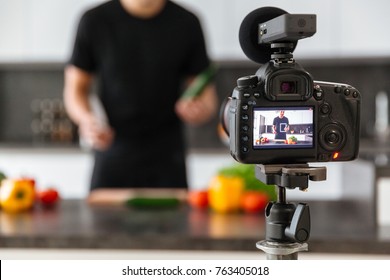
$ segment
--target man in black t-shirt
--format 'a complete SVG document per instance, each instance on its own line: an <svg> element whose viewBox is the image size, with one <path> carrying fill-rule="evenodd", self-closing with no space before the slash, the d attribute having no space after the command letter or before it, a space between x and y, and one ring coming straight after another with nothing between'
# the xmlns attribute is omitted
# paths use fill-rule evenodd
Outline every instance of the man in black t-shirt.
<svg viewBox="0 0 390 280"><path fill-rule="evenodd" d="M185 147L182 124L203 124L212 118L216 112L217 100L214 86L210 83L197 98L187 99L180 98L183 81L188 84L194 77L206 69L210 64L200 23L195 15L176 4L167 0L111 0L85 12L80 21L71 58L65 70L64 100L69 115L79 127L80 134L95 150L95 161L91 184L91 189L102 188L158 187L167 188L186 188ZM98 85L98 94L107 117L106 124L100 121L91 108L87 97L95 77Z"/></svg>
<svg viewBox="0 0 390 280"><path fill-rule="evenodd" d="M280 140L286 140L286 133L289 129L289 122L288 118L284 116L284 112L282 109L279 113L279 116L275 117L273 121L273 131L275 135L275 139Z"/></svg>

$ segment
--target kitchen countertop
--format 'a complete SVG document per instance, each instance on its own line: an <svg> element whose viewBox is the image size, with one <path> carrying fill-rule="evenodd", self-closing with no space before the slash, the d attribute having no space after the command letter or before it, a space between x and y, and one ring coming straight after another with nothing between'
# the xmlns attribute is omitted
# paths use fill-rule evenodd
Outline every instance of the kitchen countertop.
<svg viewBox="0 0 390 280"><path fill-rule="evenodd" d="M126 249L169 250L207 250L256 251L255 243L264 238L264 219L263 214L250 215L240 213L224 215L208 211L194 210L183 204L177 208L160 210L144 209L134 209L118 205L90 205L82 200L63 200L56 208L52 209L37 208L29 212L17 214L10 214L0 211L0 248L31 248ZM375 221L375 215L373 210L366 201L313 201L309 203L312 223L311 237L308 243L310 252L323 253L386 254L390 254L390 227L383 227L377 228Z"/></svg>

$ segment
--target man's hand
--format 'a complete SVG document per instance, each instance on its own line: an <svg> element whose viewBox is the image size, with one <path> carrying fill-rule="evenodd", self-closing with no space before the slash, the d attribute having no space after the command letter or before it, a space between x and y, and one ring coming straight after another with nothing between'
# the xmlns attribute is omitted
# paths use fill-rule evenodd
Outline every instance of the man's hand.
<svg viewBox="0 0 390 280"><path fill-rule="evenodd" d="M88 117L79 122L79 131L80 135L86 142L89 145L93 148L99 150L104 150L108 148L112 144L114 137L114 131L108 126L102 123L93 116Z"/></svg>
<svg viewBox="0 0 390 280"><path fill-rule="evenodd" d="M92 111L90 104L89 97L88 99L90 88L92 83L93 75L73 65L66 66L65 73L64 102L68 115L79 128L79 133L83 140L91 147L95 149L102 150L107 149L112 143L115 134L111 128L96 117Z"/></svg>
<svg viewBox="0 0 390 280"><path fill-rule="evenodd" d="M204 90L200 96L194 98L186 99L179 99L176 103L175 110L180 119L186 123L192 125L199 125L205 123L211 119L216 114L217 110L217 98L215 89L214 85L208 85Z"/></svg>

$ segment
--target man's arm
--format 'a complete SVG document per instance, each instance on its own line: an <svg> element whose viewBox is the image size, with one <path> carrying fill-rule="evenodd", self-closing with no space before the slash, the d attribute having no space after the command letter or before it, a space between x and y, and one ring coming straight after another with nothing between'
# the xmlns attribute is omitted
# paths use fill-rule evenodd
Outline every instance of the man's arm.
<svg viewBox="0 0 390 280"><path fill-rule="evenodd" d="M101 123L92 111L89 101L89 94L93 78L92 74L72 65L66 67L65 72L64 101L65 107L70 118L78 125L80 134L87 142L89 144L94 148L102 150L107 148L111 143L113 139L113 133L112 129Z"/></svg>
<svg viewBox="0 0 390 280"><path fill-rule="evenodd" d="M277 129L276 125L277 121L277 118L274 118L273 123L272 130L274 135L275 134L277 133Z"/></svg>
<svg viewBox="0 0 390 280"><path fill-rule="evenodd" d="M92 114L90 106L88 97L93 77L93 75L74 66L70 65L65 68L65 72L64 101L67 112L70 118L78 125L85 119L89 118Z"/></svg>
<svg viewBox="0 0 390 280"><path fill-rule="evenodd" d="M286 117L287 122L287 126L286 126L285 130L287 133L290 129L289 123L289 119L287 118Z"/></svg>

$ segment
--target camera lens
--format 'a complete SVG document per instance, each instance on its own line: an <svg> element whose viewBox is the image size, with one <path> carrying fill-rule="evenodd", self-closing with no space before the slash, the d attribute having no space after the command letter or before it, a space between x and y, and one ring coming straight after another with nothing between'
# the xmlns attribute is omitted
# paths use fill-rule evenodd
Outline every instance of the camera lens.
<svg viewBox="0 0 390 280"><path fill-rule="evenodd" d="M280 89L282 93L296 93L296 83L292 81L282 81L280 85Z"/></svg>
<svg viewBox="0 0 390 280"><path fill-rule="evenodd" d="M226 98L223 102L220 109L220 113L219 118L222 129L223 127L223 132L227 134L225 135L229 136L230 131L229 130L229 112L231 100L232 99Z"/></svg>

